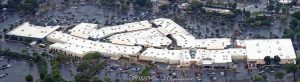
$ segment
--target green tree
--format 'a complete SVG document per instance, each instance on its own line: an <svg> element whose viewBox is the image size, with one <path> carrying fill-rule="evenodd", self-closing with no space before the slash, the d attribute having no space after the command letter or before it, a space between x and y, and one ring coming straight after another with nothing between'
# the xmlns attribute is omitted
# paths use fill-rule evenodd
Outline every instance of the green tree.
<svg viewBox="0 0 300 82"><path fill-rule="evenodd" d="M33 61L28 61L29 65L29 69L31 73L33 69L33 63L34 65Z"/></svg>
<svg viewBox="0 0 300 82"><path fill-rule="evenodd" d="M296 59L296 64L300 66L300 58L298 53Z"/></svg>
<svg viewBox="0 0 300 82"><path fill-rule="evenodd" d="M107 82L111 82L111 79L108 77L104 77L104 81Z"/></svg>
<svg viewBox="0 0 300 82"><path fill-rule="evenodd" d="M272 19L268 18L270 17L264 16L255 16L257 17L246 18L246 22L250 24L250 25L257 26L270 26L272 22Z"/></svg>
<svg viewBox="0 0 300 82"><path fill-rule="evenodd" d="M122 4L121 7L121 11L123 12L127 12L129 9L128 5Z"/></svg>
<svg viewBox="0 0 300 82"><path fill-rule="evenodd" d="M237 3L230 3L229 5L231 9L236 9L237 5Z"/></svg>
<svg viewBox="0 0 300 82"><path fill-rule="evenodd" d="M187 7L188 12L189 11L198 12L203 8L203 4L198 1L194 0L190 3L189 4Z"/></svg>
<svg viewBox="0 0 300 82"><path fill-rule="evenodd" d="M22 51L20 51L24 54L27 54L28 53L28 49L22 49Z"/></svg>
<svg viewBox="0 0 300 82"><path fill-rule="evenodd" d="M46 57L48 57L50 55L46 52L42 52L41 56Z"/></svg>
<svg viewBox="0 0 300 82"><path fill-rule="evenodd" d="M167 10L170 6L169 4L163 4L159 6L159 9L163 11Z"/></svg>
<svg viewBox="0 0 300 82"><path fill-rule="evenodd" d="M293 12L292 17L293 17L299 20L300 20L300 11L298 11L294 13Z"/></svg>
<svg viewBox="0 0 300 82"><path fill-rule="evenodd" d="M135 82L132 80L128 80L125 82Z"/></svg>
<svg viewBox="0 0 300 82"><path fill-rule="evenodd" d="M245 17L250 17L251 16L251 12L249 11L245 11L244 13Z"/></svg>
<svg viewBox="0 0 300 82"><path fill-rule="evenodd" d="M120 82L120 80L119 79L115 79L115 82Z"/></svg>
<svg viewBox="0 0 300 82"><path fill-rule="evenodd" d="M274 9L276 13L280 13L279 12L281 9L281 5L276 5L275 9Z"/></svg>
<svg viewBox="0 0 300 82"><path fill-rule="evenodd" d="M300 32L300 24L295 28L295 32ZM300 23L300 22L299 21L299 23Z"/></svg>
<svg viewBox="0 0 300 82"><path fill-rule="evenodd" d="M152 0L133 0L134 2L133 3L135 7L133 8L137 8L136 9L140 7L146 9L144 8L151 9L153 5L151 1Z"/></svg>
<svg viewBox="0 0 300 82"><path fill-rule="evenodd" d="M89 82L89 78L88 75L84 74L85 73L81 73L75 76L75 82Z"/></svg>
<svg viewBox="0 0 300 82"><path fill-rule="evenodd" d="M60 72L58 68L58 62L56 60L52 60L51 63L51 67L52 65L51 69L52 69L51 73L55 82L58 82L63 81L62 76L61 78Z"/></svg>
<svg viewBox="0 0 300 82"><path fill-rule="evenodd" d="M266 7L268 11L273 11L275 8L276 7L272 4L270 4Z"/></svg>
<svg viewBox="0 0 300 82"><path fill-rule="evenodd" d="M294 64L287 64L285 67L288 73L293 73L294 79L295 82L296 80L296 75L295 75L299 68L299 66Z"/></svg>
<svg viewBox="0 0 300 82"><path fill-rule="evenodd" d="M274 57L274 61L278 64L281 60L281 58L277 55L275 56Z"/></svg>
<svg viewBox="0 0 300 82"><path fill-rule="evenodd" d="M24 11L32 13L36 13L35 12L38 7L38 3L37 0L25 0L23 4L21 5L21 9Z"/></svg>
<svg viewBox="0 0 300 82"><path fill-rule="evenodd" d="M144 76L149 76L150 74L149 68L147 67L142 71L141 75Z"/></svg>
<svg viewBox="0 0 300 82"><path fill-rule="evenodd" d="M113 8L117 7L118 3L117 5L117 0L99 0L102 5L109 7L113 7Z"/></svg>
<svg viewBox="0 0 300 82"><path fill-rule="evenodd" d="M42 82L55 82L51 74L47 74L49 75L46 75Z"/></svg>
<svg viewBox="0 0 300 82"><path fill-rule="evenodd" d="M25 78L26 81L28 82L32 82L33 80L33 76L30 74L28 74Z"/></svg>
<svg viewBox="0 0 300 82"><path fill-rule="evenodd" d="M83 62L78 65L76 70L79 72L83 72L83 71L88 69L90 66L91 65L87 62Z"/></svg>
<svg viewBox="0 0 300 82"><path fill-rule="evenodd" d="M174 3L179 2L176 0L168 0L169 2Z"/></svg>
<svg viewBox="0 0 300 82"><path fill-rule="evenodd" d="M285 6L283 6L282 9L282 13L284 13L288 14L289 12L289 7Z"/></svg>
<svg viewBox="0 0 300 82"><path fill-rule="evenodd" d="M283 38L293 38L294 37L294 33L293 30L289 29L285 29L283 35L284 33Z"/></svg>
<svg viewBox="0 0 300 82"><path fill-rule="evenodd" d="M44 79L44 78L48 73L47 67L47 63L45 59L36 52L33 52L32 56L33 54L34 57L34 61L38 63L37 64L39 70L40 78L43 79Z"/></svg>
<svg viewBox="0 0 300 82"><path fill-rule="evenodd" d="M94 77L92 80L92 82L104 82L102 80L97 77Z"/></svg>
<svg viewBox="0 0 300 82"><path fill-rule="evenodd" d="M300 32L297 32L296 35L299 40L300 38Z"/></svg>
<svg viewBox="0 0 300 82"><path fill-rule="evenodd" d="M1 35L0 33L0 39L4 38L3 37L2 33ZM2 9L1 7L0 9ZM0 12L1 14L1 10Z"/></svg>
<svg viewBox="0 0 300 82"><path fill-rule="evenodd" d="M71 60L71 56L64 53L59 53L57 57L54 59L60 63L65 63L66 61L70 61Z"/></svg>
<svg viewBox="0 0 300 82"><path fill-rule="evenodd" d="M19 4L20 3L16 1L18 0L8 0L7 3L7 7L11 9L17 9Z"/></svg>
<svg viewBox="0 0 300 82"><path fill-rule="evenodd" d="M275 78L277 79L281 79L279 80L283 79L285 74L282 72L276 72L275 74Z"/></svg>
<svg viewBox="0 0 300 82"><path fill-rule="evenodd" d="M236 15L242 14L242 11L239 9L233 9L232 12Z"/></svg>
<svg viewBox="0 0 300 82"><path fill-rule="evenodd" d="M101 55L99 52L88 52L90 53L86 53L86 55L84 55L83 59L87 60L98 59L102 56Z"/></svg>
<svg viewBox="0 0 300 82"><path fill-rule="evenodd" d="M289 24L290 24L289 26L292 30L296 30L295 29L298 25L298 20L294 18L292 18Z"/></svg>
<svg viewBox="0 0 300 82"><path fill-rule="evenodd" d="M270 56L266 56L265 55L264 60L267 65L269 65L271 61L271 57Z"/></svg>
<svg viewBox="0 0 300 82"><path fill-rule="evenodd" d="M0 9L3 9L4 7L4 5L2 4L0 4ZM1 10L0 13L2 12Z"/></svg>
<svg viewBox="0 0 300 82"><path fill-rule="evenodd" d="M255 79L254 77L253 82L264 82L264 77L261 75L257 76L255 76Z"/></svg>

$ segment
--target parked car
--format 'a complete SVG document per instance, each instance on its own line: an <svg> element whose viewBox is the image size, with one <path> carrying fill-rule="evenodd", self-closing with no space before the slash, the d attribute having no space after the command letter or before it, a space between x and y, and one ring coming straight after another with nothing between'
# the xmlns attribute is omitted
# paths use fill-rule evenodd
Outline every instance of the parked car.
<svg viewBox="0 0 300 82"><path fill-rule="evenodd" d="M223 76L226 74L224 72L220 72L220 75Z"/></svg>
<svg viewBox="0 0 300 82"><path fill-rule="evenodd" d="M214 80L218 79L215 77L210 77L210 79Z"/></svg>
<svg viewBox="0 0 300 82"><path fill-rule="evenodd" d="M264 71L259 71L261 72L257 72L260 74L264 73Z"/></svg>
<svg viewBox="0 0 300 82"><path fill-rule="evenodd" d="M115 70L117 70L118 67L115 66L111 66L110 69Z"/></svg>
<svg viewBox="0 0 300 82"><path fill-rule="evenodd" d="M12 66L13 65L7 64L3 65L2 65L0 69L3 70L4 70Z"/></svg>
<svg viewBox="0 0 300 82"><path fill-rule="evenodd" d="M0 78L2 78L8 75L8 73L4 73L6 74L2 74L1 73Z"/></svg>
<svg viewBox="0 0 300 82"><path fill-rule="evenodd" d="M142 69L138 67L139 68L133 68L132 71L138 72Z"/></svg>

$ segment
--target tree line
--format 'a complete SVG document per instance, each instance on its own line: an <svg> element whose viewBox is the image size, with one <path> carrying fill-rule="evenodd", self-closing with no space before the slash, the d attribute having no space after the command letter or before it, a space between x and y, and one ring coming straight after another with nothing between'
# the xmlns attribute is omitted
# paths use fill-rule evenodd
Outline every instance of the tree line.
<svg viewBox="0 0 300 82"><path fill-rule="evenodd" d="M290 22L289 23L289 28L285 29L284 32L283 38L288 38L295 39L295 37L299 39L300 37L300 11L298 11L296 12L291 15L292 17Z"/></svg>
<svg viewBox="0 0 300 82"><path fill-rule="evenodd" d="M7 3L8 4L3 6L7 8L10 10L17 10L22 11L26 13L30 13L34 14L36 12L39 5L38 1L36 0L8 0Z"/></svg>

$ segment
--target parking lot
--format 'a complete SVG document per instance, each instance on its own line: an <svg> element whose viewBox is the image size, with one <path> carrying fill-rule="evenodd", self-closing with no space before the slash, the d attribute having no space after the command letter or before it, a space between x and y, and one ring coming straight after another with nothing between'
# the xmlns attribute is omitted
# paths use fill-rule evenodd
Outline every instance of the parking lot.
<svg viewBox="0 0 300 82"><path fill-rule="evenodd" d="M7 75L1 78L0 77L1 82L26 82L25 80L25 76L29 74L33 75L34 79L35 80L39 79L39 75L37 66L34 64L32 67L28 65L30 64L24 61L10 60L9 61L6 59L2 57L1 58L2 60L0 62L1 67L3 65L11 65L10 67L3 70L0 70L0 75L3 74L7 73Z"/></svg>
<svg viewBox="0 0 300 82"><path fill-rule="evenodd" d="M275 67L274 70L276 71L271 71L268 69L261 69L263 70L255 69L249 70L246 68L244 68L245 63L238 63L236 69L209 69L205 68L201 69L195 68L197 69L175 69L169 68L167 64L163 64L159 63L157 64L159 68L150 68L149 70L150 76L146 77L141 77L140 75L143 69L145 69L146 65L124 63L123 61L114 61L116 62L109 63L105 65L105 69L101 70L101 72L95 76L103 79L106 77L108 77L113 80L115 78L117 78L122 81L132 80L139 79L147 79L152 81L153 82L163 82L167 81L176 80L182 82L229 82L238 81L247 82L251 82L254 77L258 75L262 75L267 77L266 81L271 82L279 81L279 80L275 78L274 74L278 71L281 71L285 73L285 69L281 67ZM292 80L287 77L291 77L291 73L286 73L286 75L283 80L286 82L291 82Z"/></svg>

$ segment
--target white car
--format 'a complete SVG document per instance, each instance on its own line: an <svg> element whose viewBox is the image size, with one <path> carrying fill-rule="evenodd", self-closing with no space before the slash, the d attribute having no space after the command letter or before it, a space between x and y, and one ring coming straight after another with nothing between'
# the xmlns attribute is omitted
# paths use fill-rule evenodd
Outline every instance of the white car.
<svg viewBox="0 0 300 82"><path fill-rule="evenodd" d="M2 78L8 75L8 73L4 73L6 74L2 74L1 73L0 78Z"/></svg>
<svg viewBox="0 0 300 82"><path fill-rule="evenodd" d="M118 70L123 71L123 69L121 68Z"/></svg>
<svg viewBox="0 0 300 82"><path fill-rule="evenodd" d="M199 78L200 79L196 79L199 81L203 80Z"/></svg>
<svg viewBox="0 0 300 82"><path fill-rule="evenodd" d="M260 74L264 73L264 71L259 71L261 72L257 72Z"/></svg>
<svg viewBox="0 0 300 82"><path fill-rule="evenodd" d="M176 75L176 73L172 73L172 75Z"/></svg>
<svg viewBox="0 0 300 82"><path fill-rule="evenodd" d="M213 76L212 80L216 80L218 78L214 77Z"/></svg>
<svg viewBox="0 0 300 82"><path fill-rule="evenodd" d="M8 64L6 67L8 68L12 66L13 65Z"/></svg>
<svg viewBox="0 0 300 82"><path fill-rule="evenodd" d="M220 72L220 75L223 76L226 74L224 72Z"/></svg>

